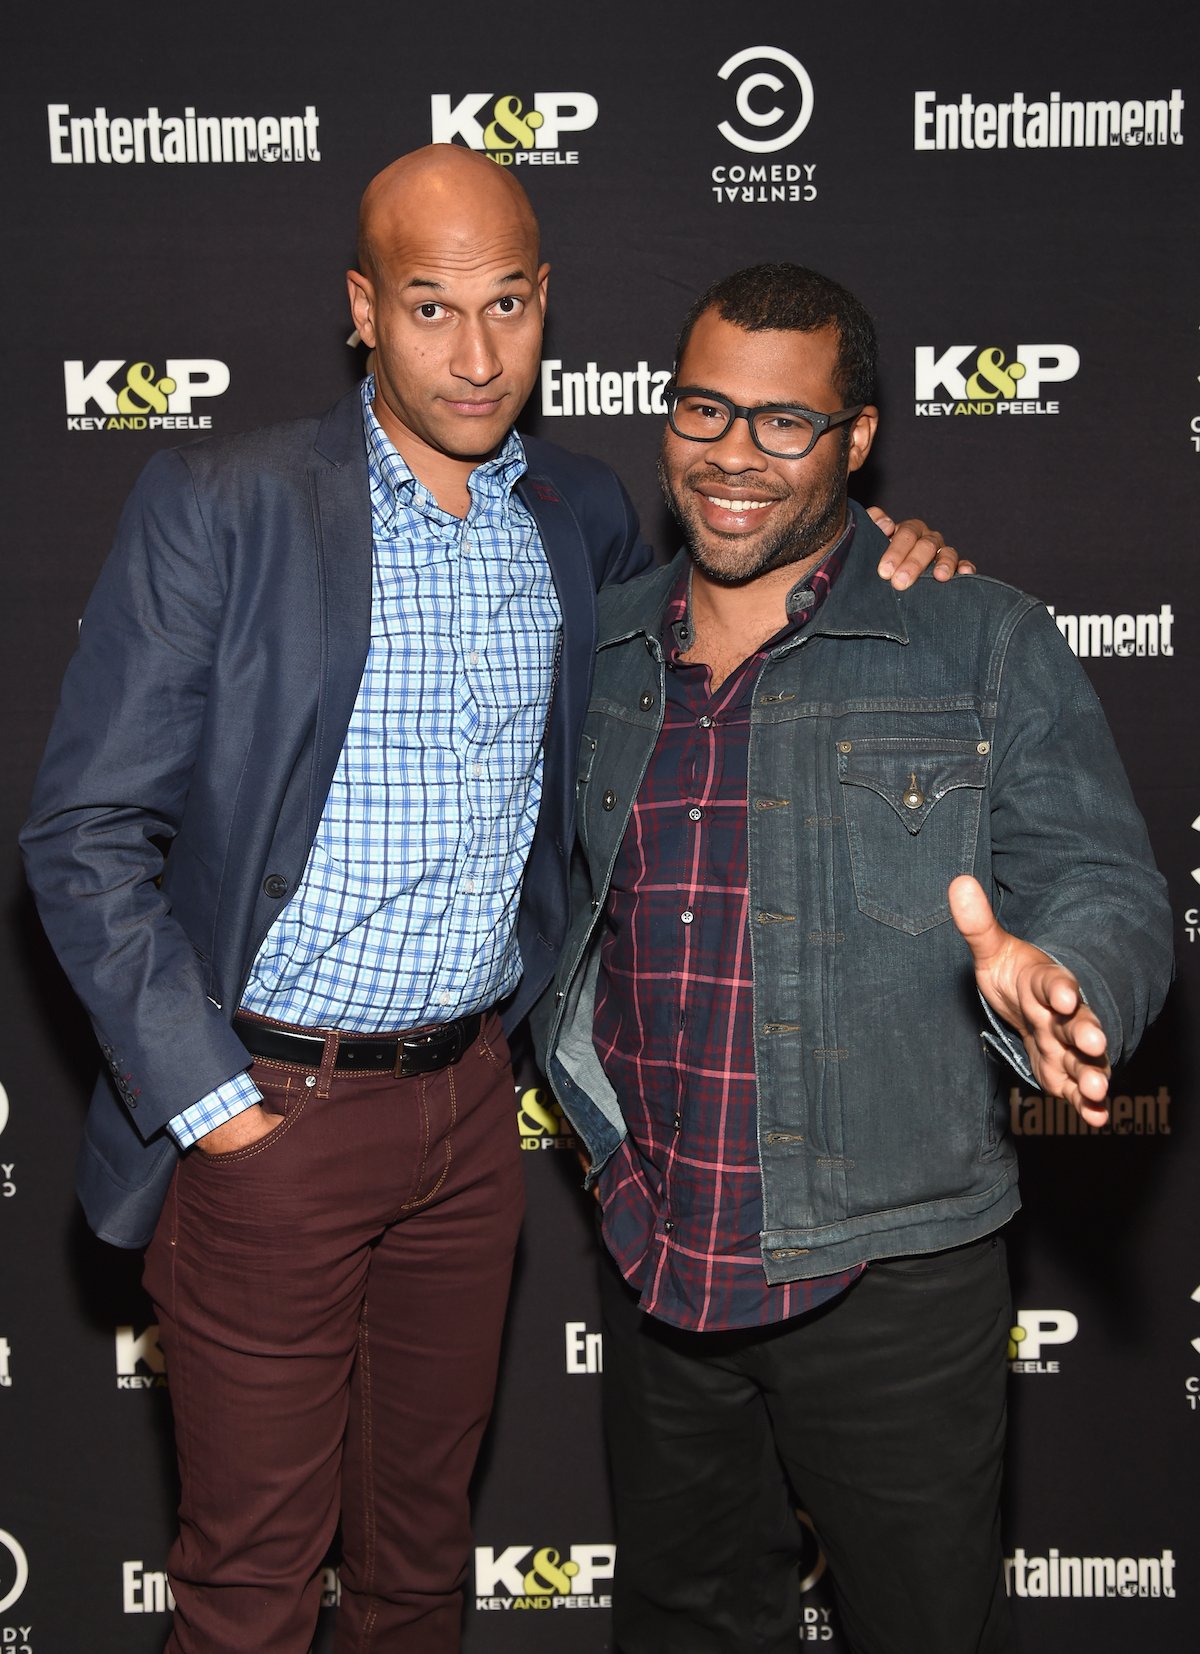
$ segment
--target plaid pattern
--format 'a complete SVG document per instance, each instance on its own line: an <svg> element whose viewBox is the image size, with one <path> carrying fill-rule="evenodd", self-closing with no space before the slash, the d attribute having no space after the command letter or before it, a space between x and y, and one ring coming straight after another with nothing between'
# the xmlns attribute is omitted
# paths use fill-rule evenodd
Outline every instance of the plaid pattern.
<svg viewBox="0 0 1200 1654"><path fill-rule="evenodd" d="M663 617L663 646L668 665L663 727L632 811L610 885L596 1005L593 1043L620 1101L630 1133L601 1175L605 1242L649 1315L685 1329L703 1331L771 1324L813 1308L844 1290L862 1272L857 1268L816 1280L768 1286L761 1260L762 1196L758 1147L746 818L751 703L765 656L813 616L832 586L849 550L852 526L821 565L789 597L790 624L710 693L708 667L681 660L691 642L688 581L682 580Z"/></svg>
<svg viewBox="0 0 1200 1654"><path fill-rule="evenodd" d="M513 490L527 463L515 431L496 457L473 470L469 514L461 520L440 508L384 435L372 410L373 379L365 380L363 396L374 540L371 642L357 701L301 885L268 932L253 966L241 1007L301 1027L333 1027L352 1033L391 1031L445 1021L494 1005L515 987L522 968L515 933L519 892L541 798L542 744L561 617L551 575L533 518ZM173 1120L172 1131L183 1146L258 1098L243 1075Z"/></svg>

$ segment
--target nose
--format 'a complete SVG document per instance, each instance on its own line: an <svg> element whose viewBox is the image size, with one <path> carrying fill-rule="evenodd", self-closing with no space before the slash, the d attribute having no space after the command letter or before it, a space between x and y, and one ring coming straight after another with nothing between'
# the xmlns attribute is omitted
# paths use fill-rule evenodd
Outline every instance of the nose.
<svg viewBox="0 0 1200 1654"><path fill-rule="evenodd" d="M467 318L456 332L454 351L451 356L450 369L455 376L477 387L484 386L501 374L502 365L485 322L477 318Z"/></svg>
<svg viewBox="0 0 1200 1654"><path fill-rule="evenodd" d="M705 445L704 452L705 458L718 468L728 473L765 469L766 457L754 442L748 419L743 415L735 415L725 432L717 439Z"/></svg>

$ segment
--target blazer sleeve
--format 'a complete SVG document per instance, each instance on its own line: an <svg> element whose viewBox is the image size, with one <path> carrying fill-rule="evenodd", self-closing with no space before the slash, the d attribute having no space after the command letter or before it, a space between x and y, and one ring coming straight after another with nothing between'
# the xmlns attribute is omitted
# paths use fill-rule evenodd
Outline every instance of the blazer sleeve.
<svg viewBox="0 0 1200 1654"><path fill-rule="evenodd" d="M225 592L190 471L179 453L157 454L142 474L123 512L114 546L84 613L77 652L70 663L21 841L29 879L45 929L70 982L87 1010L115 1084L141 1137L149 1139L176 1113L248 1065L249 1057L217 1007L207 998L201 966L160 885L166 847L178 831L193 774Z"/></svg>

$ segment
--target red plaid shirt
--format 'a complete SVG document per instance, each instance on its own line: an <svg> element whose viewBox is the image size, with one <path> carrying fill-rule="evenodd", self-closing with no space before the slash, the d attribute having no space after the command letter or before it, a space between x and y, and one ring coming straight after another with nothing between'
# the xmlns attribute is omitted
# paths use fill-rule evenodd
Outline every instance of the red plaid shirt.
<svg viewBox="0 0 1200 1654"><path fill-rule="evenodd" d="M853 524L822 564L789 596L790 623L711 692L708 666L681 661L690 641L686 574L666 607L662 638L667 667L664 721L617 858L606 909L594 1028L594 1045L620 1100L630 1133L601 1176L604 1239L647 1314L697 1332L771 1324L813 1308L842 1291L861 1273L861 1266L822 1279L768 1285L761 1260L762 1201L754 1056L746 814L750 713L754 688L767 653L812 617L831 588L848 552Z"/></svg>

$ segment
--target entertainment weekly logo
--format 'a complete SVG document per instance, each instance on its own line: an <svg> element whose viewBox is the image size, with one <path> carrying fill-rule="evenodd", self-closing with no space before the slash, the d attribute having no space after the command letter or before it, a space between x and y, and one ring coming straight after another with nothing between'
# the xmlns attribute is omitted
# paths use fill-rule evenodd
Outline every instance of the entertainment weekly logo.
<svg viewBox="0 0 1200 1654"><path fill-rule="evenodd" d="M588 362L582 369L565 369L562 359L544 359L540 371L540 404L542 415L550 417L609 417L639 414L665 418L667 410L662 392L672 376L669 369L652 370L648 362L642 359L634 369L602 370L596 362Z"/></svg>
<svg viewBox="0 0 1200 1654"><path fill-rule="evenodd" d="M1082 1138L1172 1135L1170 1114L1172 1098L1167 1085L1159 1085L1155 1091L1138 1094L1115 1094L1109 1098L1109 1118L1103 1125L1093 1126L1084 1121L1072 1104L1063 1099L1036 1093L1024 1093L1014 1085L1009 1092L1009 1124L1012 1136L1020 1138L1073 1136Z"/></svg>
<svg viewBox="0 0 1200 1654"><path fill-rule="evenodd" d="M1182 116L1185 105L1181 90L1177 89L1158 99L1064 99L1058 91L1030 99L1023 91L1014 91L1006 102L977 101L969 91L943 103L934 89L914 93L914 151L984 150L1013 148L1037 150L1071 148L1140 147L1183 144Z"/></svg>
<svg viewBox="0 0 1200 1654"><path fill-rule="evenodd" d="M166 1572L162 1570L147 1570L140 1558L122 1562L122 1610L125 1615L160 1614L172 1612L176 1605ZM337 1607L341 1597L340 1579L336 1569L326 1566L322 1571L322 1583L320 1604L322 1608Z"/></svg>
<svg viewBox="0 0 1200 1654"><path fill-rule="evenodd" d="M1058 1547L1049 1547L1044 1555L1030 1554L1019 1546L1004 1561L1005 1584L1010 1598L1175 1598L1175 1552L1165 1548L1158 1556L1120 1557L1099 1555L1081 1556L1063 1553Z"/></svg>
<svg viewBox="0 0 1200 1654"><path fill-rule="evenodd" d="M302 114L268 115L203 115L188 105L181 114L162 115L157 106L149 106L143 113L111 115L104 106L96 106L90 114L73 114L69 103L47 104L50 163L56 165L217 165L286 162L320 162L318 142L319 117L315 107L307 104Z"/></svg>
<svg viewBox="0 0 1200 1654"><path fill-rule="evenodd" d="M717 131L738 156L711 166L709 188L719 205L798 205L817 199L816 162L789 152L810 124L815 104L813 83L803 63L791 53L775 45L757 45L734 52L716 72L723 85Z"/></svg>
<svg viewBox="0 0 1200 1654"><path fill-rule="evenodd" d="M563 147L564 135L590 130L598 121L599 103L590 92L508 92L498 94L487 92L468 93L455 100L452 94L434 93L430 100L432 143L459 143L485 154L497 164L508 167L579 165L579 151Z"/></svg>

